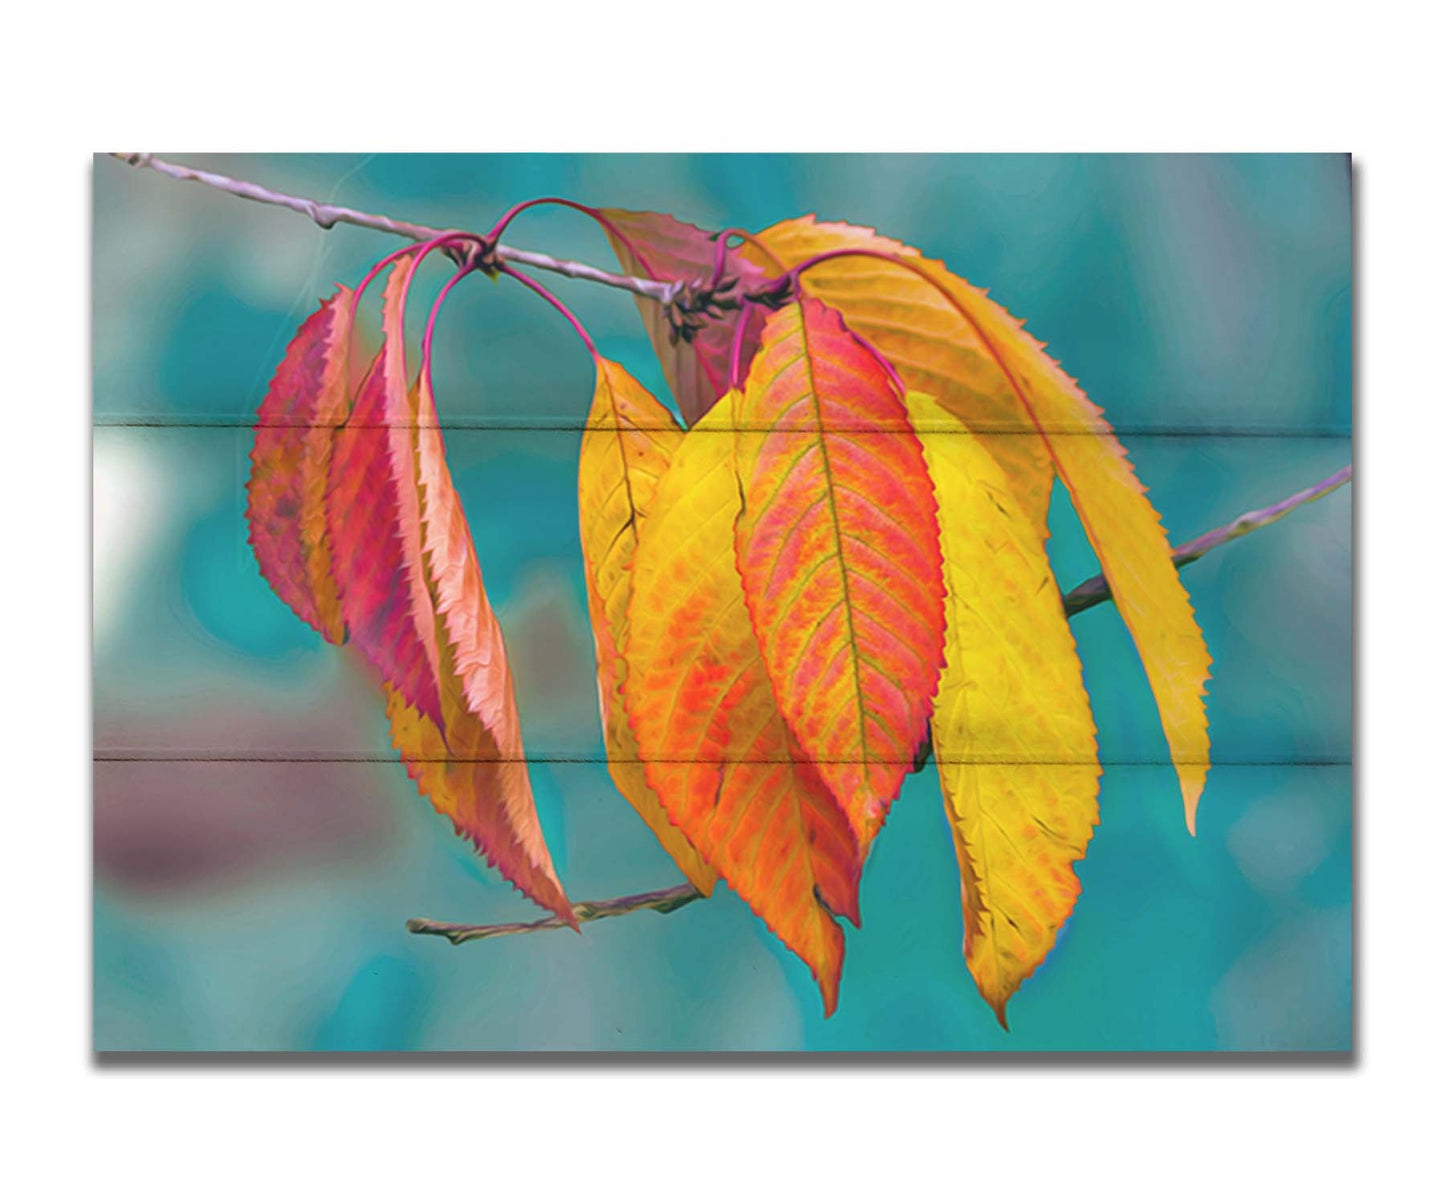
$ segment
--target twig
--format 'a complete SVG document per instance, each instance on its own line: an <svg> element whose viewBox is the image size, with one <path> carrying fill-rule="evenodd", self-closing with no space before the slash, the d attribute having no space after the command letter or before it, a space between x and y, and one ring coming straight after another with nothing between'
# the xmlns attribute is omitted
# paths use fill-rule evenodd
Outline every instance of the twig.
<svg viewBox="0 0 1445 1204"><path fill-rule="evenodd" d="M1352 465L1347 465L1325 479L1268 507L1248 512L1228 523L1175 548L1172 558L1176 566L1183 567L1199 559L1208 551L1272 524L1302 505L1322 498L1352 479ZM1110 588L1103 576L1097 576L1078 585L1063 598L1065 613L1072 616L1113 598Z"/></svg>
<svg viewBox="0 0 1445 1204"><path fill-rule="evenodd" d="M1353 468L1349 464L1322 481L1271 506L1243 514L1234 521L1175 548L1173 560L1180 567L1192 563L1211 550L1274 523L1298 507L1322 497L1351 480ZM646 910L667 914L704 896L687 884L671 888L601 901L576 903L573 908L579 920L583 922ZM408 920L409 932L446 937L453 945L489 937L561 928L566 925L554 916L528 923L474 925L419 919ZM1113 598L1103 578L1094 578L1073 589L1064 599L1065 612L1071 616Z"/></svg>
<svg viewBox="0 0 1445 1204"><path fill-rule="evenodd" d="M572 907L579 922L586 922L648 910L667 915L703 897L691 884L673 887L607 900L576 903ZM485 925L470 925L415 918L407 922L408 931L415 934L443 936L454 945L495 936L539 931L569 927L554 915L544 919L532 922Z"/></svg>
<svg viewBox="0 0 1445 1204"><path fill-rule="evenodd" d="M135 167L146 168L178 180L197 182L246 200L283 207L308 217L324 230L339 224L348 224L418 241L427 241L443 233L440 229L278 192L249 182L171 162L147 153L112 153L113 157ZM648 297L664 305L671 304L683 286L681 282L661 282L613 273L576 261L560 259L541 253L498 244L495 252L503 260L575 279L585 280Z"/></svg>

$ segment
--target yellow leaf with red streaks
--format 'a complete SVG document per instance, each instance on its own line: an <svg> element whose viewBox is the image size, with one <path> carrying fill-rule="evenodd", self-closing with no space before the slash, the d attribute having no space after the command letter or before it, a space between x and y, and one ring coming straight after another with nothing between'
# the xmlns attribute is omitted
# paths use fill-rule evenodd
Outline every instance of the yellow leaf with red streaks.
<svg viewBox="0 0 1445 1204"><path fill-rule="evenodd" d="M865 852L883 822L924 737L943 656L943 592L935 498L923 456L902 401L877 358L845 328L837 313L811 298L785 306L769 318L737 410L737 459L743 507L736 534L738 563L748 606L781 711L802 747L848 815Z"/></svg>
<svg viewBox="0 0 1445 1204"><path fill-rule="evenodd" d="M1013 491L1038 529L1045 533L1054 471L1047 452L1030 427L1022 430L1018 404L1005 374L973 329L928 282L901 267L872 258L852 257L829 260L807 270L802 279L802 291L839 310L850 328L866 338L888 358L908 386L936 397L942 407L968 424L1008 475ZM818 253L853 248L917 258L920 252L867 228L806 217L781 222L755 236L768 255L749 245L738 253L774 271L793 267Z"/></svg>
<svg viewBox="0 0 1445 1204"><path fill-rule="evenodd" d="M1041 538L981 440L959 426L930 398L913 392L906 399L937 490L947 598L946 660L931 721L935 759L960 868L965 929L964 956L979 990L1003 1024L1008 999L1047 956L1080 891L1073 864L1083 858L1097 820L1099 765L1093 720L1071 631Z"/></svg>
<svg viewBox="0 0 1445 1204"><path fill-rule="evenodd" d="M939 394L939 403L976 432L1009 476L1011 488L1041 534L1048 500L1030 463L1044 456L1066 489L1145 667L1180 784L1187 825L1191 833L1209 766L1210 748L1204 700L1210 657L1172 558L1168 535L1113 430L1101 411L1011 315L977 288L911 249L863 229L802 219L767 231L759 238L777 257L794 259L839 246L864 246L902 256L912 267L863 258L828 261L805 273L804 290L841 303L848 321L877 344L911 386ZM942 347L955 347L952 369L942 371Z"/></svg>
<svg viewBox="0 0 1445 1204"><path fill-rule="evenodd" d="M818 772L798 748L780 712L747 610L732 546L740 499L734 454L736 394L728 395L685 435L653 498L651 515L641 529L634 564L624 696L649 784L691 843L782 941L809 966L819 984L827 1014L835 1009L845 944L835 914L858 921L859 849L849 823Z"/></svg>
<svg viewBox="0 0 1445 1204"><path fill-rule="evenodd" d="M623 683L627 670L628 608L638 533L651 510L655 490L684 435L671 413L619 365L599 357L595 394L582 439L579 468L579 519L590 615L597 651L597 678L601 719L610 773L617 787L639 813L691 883L704 894L710 894L717 877L668 816L647 780L626 714Z"/></svg>

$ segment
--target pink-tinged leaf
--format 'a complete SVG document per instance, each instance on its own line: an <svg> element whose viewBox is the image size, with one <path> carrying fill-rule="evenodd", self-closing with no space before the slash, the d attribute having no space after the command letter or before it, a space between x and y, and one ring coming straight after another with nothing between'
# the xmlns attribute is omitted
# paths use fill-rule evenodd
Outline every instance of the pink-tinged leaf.
<svg viewBox="0 0 1445 1204"><path fill-rule="evenodd" d="M848 816L865 852L881 826L925 735L943 660L944 594L936 501L922 451L901 398L877 357L848 331L838 314L814 299L788 304L769 318L737 412L737 468L743 506L736 530L737 560L749 609L780 708L791 729Z"/></svg>
<svg viewBox="0 0 1445 1204"><path fill-rule="evenodd" d="M248 491L249 537L264 578L297 615L332 643L343 643L346 634L333 574L324 500L336 427L345 421L349 399L348 362L351 339L352 291L341 286L301 325L276 372L258 413Z"/></svg>
<svg viewBox="0 0 1445 1204"><path fill-rule="evenodd" d="M719 316L699 315L689 337L682 337L660 303L639 295L636 303L668 384L686 423L693 425L728 389L731 352L739 309L723 310ZM658 281L709 284L713 278L718 248L715 235L664 214L617 209L593 210L602 225L625 273ZM760 287L768 278L768 273L740 255L735 248L725 251L723 278L737 280L729 295L734 298ZM740 358L744 370L755 352L764 314L756 307L751 309Z"/></svg>
<svg viewBox="0 0 1445 1204"><path fill-rule="evenodd" d="M559 881L540 827L530 782L514 688L500 624L488 600L469 527L449 473L435 405L423 378L416 391L416 470L420 485L423 547L430 604L427 612L439 636L441 726L418 712L394 688L387 691L393 741L420 789L517 889L576 927L576 917Z"/></svg>
<svg viewBox="0 0 1445 1204"><path fill-rule="evenodd" d="M390 686L410 705L438 726L444 725L439 690L440 654L422 557L421 505L416 474L416 419L406 383L402 321L403 296L411 255L397 261L386 286L383 314L384 344L360 390L348 422L336 435L327 496L327 517L341 610L354 642Z"/></svg>

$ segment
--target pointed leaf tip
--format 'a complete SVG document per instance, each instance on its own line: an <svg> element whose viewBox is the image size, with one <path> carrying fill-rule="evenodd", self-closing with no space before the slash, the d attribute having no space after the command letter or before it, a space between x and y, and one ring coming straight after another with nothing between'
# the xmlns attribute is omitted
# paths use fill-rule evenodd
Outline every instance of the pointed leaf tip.
<svg viewBox="0 0 1445 1204"><path fill-rule="evenodd" d="M960 871L966 962L980 992L1006 1030L1006 1003L1050 953L1081 889L1073 867L1084 855L1098 818L1099 765L1094 724L1074 641L1040 535L980 438L938 425L947 416L931 398L914 393L907 398L937 490L947 595L947 654L932 720L935 759Z"/></svg>

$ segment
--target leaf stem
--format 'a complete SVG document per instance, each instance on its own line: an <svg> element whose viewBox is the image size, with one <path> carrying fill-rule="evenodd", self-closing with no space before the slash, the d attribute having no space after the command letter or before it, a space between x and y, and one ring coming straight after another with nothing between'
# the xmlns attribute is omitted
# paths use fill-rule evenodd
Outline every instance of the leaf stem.
<svg viewBox="0 0 1445 1204"><path fill-rule="evenodd" d="M731 345L729 360L729 390L738 389L741 383L741 351L754 302L746 299L741 305Z"/></svg>
<svg viewBox="0 0 1445 1204"><path fill-rule="evenodd" d="M881 354L872 342L857 332L849 329L848 333L874 358L880 368L887 376L901 403L908 393L907 387L896 369L888 359Z"/></svg>
<svg viewBox="0 0 1445 1204"><path fill-rule="evenodd" d="M609 232L616 233L615 228L596 209L566 198L554 196L545 196L516 203L506 211L489 232L488 240L494 243L499 240L512 221L522 213L532 208L543 205L554 205L571 209L582 213L591 218Z"/></svg>
<svg viewBox="0 0 1445 1204"><path fill-rule="evenodd" d="M421 372L425 392L434 395L432 384L432 347L435 325L445 299L454 286L467 276L477 269L471 264L464 264L445 284L436 297L430 310L421 343Z"/></svg>
<svg viewBox="0 0 1445 1204"><path fill-rule="evenodd" d="M709 289L715 292L718 290L725 275L727 256L730 249L728 243L730 239L736 237L744 242L756 245L766 253L766 249L747 231L734 227L726 227L713 237L716 244L713 271L709 281Z"/></svg>
<svg viewBox="0 0 1445 1204"><path fill-rule="evenodd" d="M536 293L553 306L570 324L584 343L594 359L601 358L598 349L583 325L573 312L553 294L538 282L504 264L500 270L501 274L518 281Z"/></svg>

